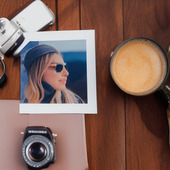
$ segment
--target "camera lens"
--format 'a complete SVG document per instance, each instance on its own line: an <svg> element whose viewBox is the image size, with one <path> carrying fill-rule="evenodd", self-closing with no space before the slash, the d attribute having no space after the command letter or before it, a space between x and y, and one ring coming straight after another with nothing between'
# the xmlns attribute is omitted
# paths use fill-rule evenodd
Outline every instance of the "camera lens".
<svg viewBox="0 0 170 170"><path fill-rule="evenodd" d="M33 134L25 139L22 146L22 153L24 160L28 166L34 169L39 169L47 166L55 160L54 146L51 140L50 140L46 137L42 135L35 135Z"/></svg>
<svg viewBox="0 0 170 170"><path fill-rule="evenodd" d="M46 156L47 154L46 147L41 143L35 142L37 143L33 143L30 147L28 151L28 156L29 154L30 159L36 162L42 161Z"/></svg>
<svg viewBox="0 0 170 170"><path fill-rule="evenodd" d="M23 31L14 23L5 18L0 18L0 51L7 56L13 55L13 54L21 44L24 40Z"/></svg>

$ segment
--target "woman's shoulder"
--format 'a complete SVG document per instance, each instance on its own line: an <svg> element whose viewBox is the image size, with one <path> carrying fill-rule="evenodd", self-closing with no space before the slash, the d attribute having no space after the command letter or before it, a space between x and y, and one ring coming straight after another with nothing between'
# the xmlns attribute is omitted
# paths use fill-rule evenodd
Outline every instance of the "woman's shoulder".
<svg viewBox="0 0 170 170"><path fill-rule="evenodd" d="M24 98L23 103L28 103L28 99L26 98Z"/></svg>
<svg viewBox="0 0 170 170"><path fill-rule="evenodd" d="M76 93L75 96L77 100L78 103L83 103L83 101Z"/></svg>
<svg viewBox="0 0 170 170"><path fill-rule="evenodd" d="M84 103L80 96L75 93L72 91L68 89L65 90L67 91L65 91L67 95L69 102L70 103Z"/></svg>

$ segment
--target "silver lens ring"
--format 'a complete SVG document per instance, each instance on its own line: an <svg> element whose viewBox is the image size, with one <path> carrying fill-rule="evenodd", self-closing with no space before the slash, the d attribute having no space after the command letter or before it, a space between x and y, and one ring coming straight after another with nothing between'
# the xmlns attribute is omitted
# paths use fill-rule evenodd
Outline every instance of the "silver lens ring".
<svg viewBox="0 0 170 170"><path fill-rule="evenodd" d="M54 154L54 149L52 143L49 139L44 136L40 135L31 135L33 136L29 136L24 142L22 148L22 153L24 160L30 167L35 168L40 168L50 163L51 160ZM39 143L45 146L46 150L46 155L44 159L38 162L35 161L30 158L29 155L28 150L29 152L29 147L34 143Z"/></svg>
<svg viewBox="0 0 170 170"><path fill-rule="evenodd" d="M7 78L5 72L5 64L2 58L0 58L0 60L2 67L3 72L1 76L0 77L0 87L5 83Z"/></svg>

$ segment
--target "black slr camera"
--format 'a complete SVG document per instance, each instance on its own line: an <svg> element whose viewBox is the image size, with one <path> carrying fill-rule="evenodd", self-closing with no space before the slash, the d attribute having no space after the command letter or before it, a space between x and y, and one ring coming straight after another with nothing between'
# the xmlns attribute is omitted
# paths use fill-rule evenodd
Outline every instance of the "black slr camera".
<svg viewBox="0 0 170 170"><path fill-rule="evenodd" d="M47 168L50 164L55 162L55 140L50 129L50 128L42 126L30 126L26 128L24 135L22 149L22 154L23 158L29 169L34 170L38 169L42 169Z"/></svg>

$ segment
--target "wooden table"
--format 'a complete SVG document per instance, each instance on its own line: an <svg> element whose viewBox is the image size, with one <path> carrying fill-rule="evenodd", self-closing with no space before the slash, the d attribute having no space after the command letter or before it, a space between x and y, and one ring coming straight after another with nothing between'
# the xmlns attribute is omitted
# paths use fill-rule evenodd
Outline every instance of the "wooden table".
<svg viewBox="0 0 170 170"><path fill-rule="evenodd" d="M168 145L168 127L166 115L166 104L158 94L154 94L143 97L135 97L127 95L121 91L113 82L110 75L109 70L110 53L123 41L130 38L139 36L151 38L156 41L166 50L170 42L170 0L157 1L153 0L144 1L134 0L47 0L43 0L54 12L56 16L56 24L47 30L68 30L91 29L95 29L96 33L96 53L97 75L97 87L98 115L86 115L86 130L89 170L170 170L170 148ZM5 60L7 68L6 72L8 79L6 86L0 89L0 99L20 99L20 58L5 57ZM6 17L10 19L25 6L29 4L33 0L0 0L0 17Z"/></svg>

